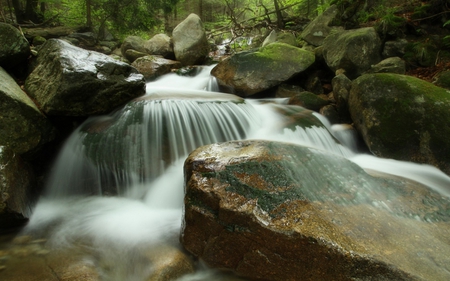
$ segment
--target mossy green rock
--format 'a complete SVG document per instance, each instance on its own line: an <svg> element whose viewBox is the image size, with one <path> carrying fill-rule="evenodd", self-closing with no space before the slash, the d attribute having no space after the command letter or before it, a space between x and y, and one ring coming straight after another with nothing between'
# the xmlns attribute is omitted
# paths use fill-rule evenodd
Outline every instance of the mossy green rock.
<svg viewBox="0 0 450 281"><path fill-rule="evenodd" d="M15 152L19 154L32 153L41 146L54 138L54 131L53 127L46 117L44 116L33 102L12 78L9 74L0 67L0 145L6 146L10 148Z"/></svg>
<svg viewBox="0 0 450 281"><path fill-rule="evenodd" d="M450 128L447 124L450 119L450 91L444 89L422 80L409 76L394 74L369 74L364 75L353 81L349 99L349 109L356 127L359 131L370 150L376 155L382 157L431 164L439 168L446 173L450 175Z"/></svg>
<svg viewBox="0 0 450 281"><path fill-rule="evenodd" d="M249 96L278 85L305 70L314 63L315 59L314 53L283 43L273 43L256 50L238 53L225 60L220 62L210 73L217 78L219 85L226 89L230 89L236 94L240 96Z"/></svg>
<svg viewBox="0 0 450 281"><path fill-rule="evenodd" d="M328 105L330 102L327 100L313 93L306 91L299 93L294 96L290 98L288 104L301 106L311 110L318 111L324 106Z"/></svg>
<svg viewBox="0 0 450 281"><path fill-rule="evenodd" d="M3 23L0 23L0 66L6 68L10 68L22 62L26 61L30 54L30 47L28 42L25 37L21 34L19 30L11 25Z"/></svg>
<svg viewBox="0 0 450 281"><path fill-rule="evenodd" d="M450 259L447 254L450 249L449 199L415 182L383 175L372 176L347 159L312 148L292 144L264 141L234 141L200 147L190 154L185 163L185 210L181 241L186 249L212 267L233 271L252 280L446 280L450 277L449 270Z"/></svg>
<svg viewBox="0 0 450 281"><path fill-rule="evenodd" d="M370 27L351 30L347 30L330 34L323 42L323 56L327 64L332 71L335 71L339 69L345 69L348 77L352 79L355 78L371 68L371 66L380 62L381 58L381 49L382 43L375 29Z"/></svg>

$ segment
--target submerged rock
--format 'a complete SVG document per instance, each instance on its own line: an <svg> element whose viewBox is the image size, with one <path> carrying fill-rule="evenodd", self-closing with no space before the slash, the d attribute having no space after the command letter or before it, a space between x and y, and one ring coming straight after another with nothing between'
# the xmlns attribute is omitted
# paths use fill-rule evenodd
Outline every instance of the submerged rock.
<svg viewBox="0 0 450 281"><path fill-rule="evenodd" d="M449 199L417 183L405 179L375 177L368 174L358 166L344 158L329 154L317 149L290 144L264 141L235 141L201 147L191 153L185 163L185 210L181 241L186 249L212 267L235 272L239 275L258 280L445 280L449 279L450 219L448 213Z"/></svg>
<svg viewBox="0 0 450 281"><path fill-rule="evenodd" d="M394 74L369 74L364 75L353 81L349 99L349 109L353 120L369 149L376 155L382 157L430 164L438 167L446 173L450 174L450 127L446 125L450 117L450 92L420 79L409 76Z"/></svg>
<svg viewBox="0 0 450 281"><path fill-rule="evenodd" d="M109 112L128 101L145 93L145 81L143 77L136 69L125 63L120 62L100 53L81 49L61 40L50 39L41 47L37 61L37 66L27 79L25 85L27 92L37 103L42 111L49 115L78 116L85 116Z"/></svg>
<svg viewBox="0 0 450 281"><path fill-rule="evenodd" d="M39 110L32 100L26 94L12 78L9 74L0 67L0 145L6 146L12 149L15 153L22 154L28 153L32 154L43 145L54 138L54 130L52 125L44 115Z"/></svg>
<svg viewBox="0 0 450 281"><path fill-rule="evenodd" d="M210 73L216 77L220 86L238 95L246 97L268 89L278 85L305 70L314 63L315 59L314 53L283 43L273 43L254 51L247 51L238 53L218 63Z"/></svg>

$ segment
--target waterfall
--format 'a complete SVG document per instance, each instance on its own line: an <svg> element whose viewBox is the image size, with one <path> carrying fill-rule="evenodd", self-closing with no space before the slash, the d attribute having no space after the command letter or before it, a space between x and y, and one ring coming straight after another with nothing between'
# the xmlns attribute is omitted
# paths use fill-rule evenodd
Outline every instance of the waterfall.
<svg viewBox="0 0 450 281"><path fill-rule="evenodd" d="M130 256L133 248L162 243L177 243L182 214L183 194L182 164L187 155L197 147L212 143L244 139L265 139L295 143L313 147L350 159L362 167L408 177L428 185L448 195L449 178L437 169L422 165L386 160L358 154L354 138L339 128L331 126L317 114L306 111L299 112L310 120L307 126L280 126L286 119L279 111L294 109L271 103L262 103L216 92L218 88L214 80L209 75L210 68L206 68L195 77L185 77L170 74L147 84L147 95L134 100L109 115L90 118L75 131L66 142L55 164L43 198L36 207L25 232L45 235L50 245L56 247L71 245L74 241L89 241L97 256L109 260L111 272L103 272L105 280L142 280L145 269L135 268L135 256ZM206 277L197 280L207 280L212 276L203 272ZM348 146L341 145L338 140Z"/></svg>

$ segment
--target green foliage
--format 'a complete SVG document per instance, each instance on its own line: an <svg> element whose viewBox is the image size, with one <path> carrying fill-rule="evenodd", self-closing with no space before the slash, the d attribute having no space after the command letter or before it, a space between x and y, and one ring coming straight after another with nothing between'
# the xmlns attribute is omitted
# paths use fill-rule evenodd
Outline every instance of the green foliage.
<svg viewBox="0 0 450 281"><path fill-rule="evenodd" d="M383 36L390 35L394 35L399 28L403 27L406 23L406 19L402 17L396 16L397 8L393 7L385 8L387 7L380 7L379 6L378 11L382 10L382 12L377 12L376 15L378 16L379 20L376 25L375 27L379 33L383 35Z"/></svg>

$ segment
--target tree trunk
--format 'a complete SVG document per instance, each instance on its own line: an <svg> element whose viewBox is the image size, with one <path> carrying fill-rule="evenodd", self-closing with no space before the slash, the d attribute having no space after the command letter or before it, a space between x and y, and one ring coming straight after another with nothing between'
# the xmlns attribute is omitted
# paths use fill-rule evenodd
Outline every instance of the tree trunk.
<svg viewBox="0 0 450 281"><path fill-rule="evenodd" d="M277 19L277 27L280 28L284 28L284 23L281 11L279 7L278 1L276 0L274 0L274 5L276 13Z"/></svg>
<svg viewBox="0 0 450 281"><path fill-rule="evenodd" d="M92 0L86 0L86 24L89 29L92 30L92 21L91 12Z"/></svg>
<svg viewBox="0 0 450 281"><path fill-rule="evenodd" d="M34 23L38 23L42 22L42 17L38 14L37 10L38 6L38 0L28 0L26 1L25 14L25 19L30 21Z"/></svg>
<svg viewBox="0 0 450 281"><path fill-rule="evenodd" d="M12 4L14 8L14 12L16 17L16 22L19 23L19 24L24 22L25 18L24 12L22 8L22 6L19 0L12 0Z"/></svg>

